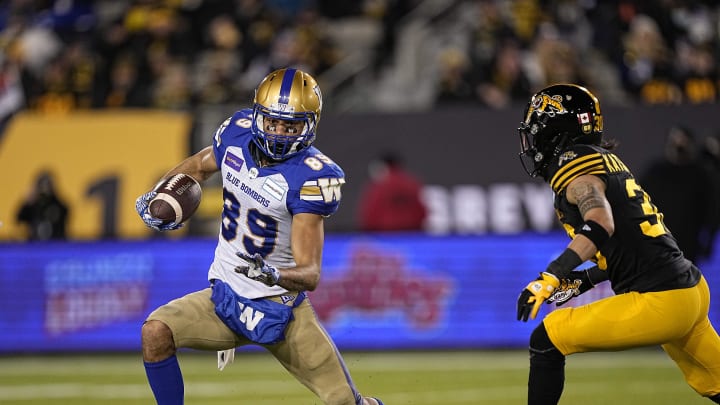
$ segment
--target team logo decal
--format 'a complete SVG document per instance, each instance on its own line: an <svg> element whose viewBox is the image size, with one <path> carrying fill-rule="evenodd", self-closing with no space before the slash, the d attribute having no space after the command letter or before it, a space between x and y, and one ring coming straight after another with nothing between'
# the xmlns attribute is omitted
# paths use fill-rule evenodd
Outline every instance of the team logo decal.
<svg viewBox="0 0 720 405"><path fill-rule="evenodd" d="M562 103L563 99L561 95L555 95L551 96L543 93L533 98L530 109L528 112L528 118L533 112L539 115L546 114L551 117L553 117L557 114L564 114L568 113Z"/></svg>
<svg viewBox="0 0 720 405"><path fill-rule="evenodd" d="M287 104L279 103L275 103L271 104L270 109L278 112L289 113L294 113L295 111L295 107L291 105Z"/></svg>
<svg viewBox="0 0 720 405"><path fill-rule="evenodd" d="M566 161L570 161L576 158L577 156L576 152L570 151L566 151L559 157L558 166L560 166Z"/></svg>
<svg viewBox="0 0 720 405"><path fill-rule="evenodd" d="M579 289L583 281L580 280L574 280L569 282L567 281L563 281L560 287L554 293L551 297L552 300L558 302L563 302L572 297L580 294Z"/></svg>
<svg viewBox="0 0 720 405"><path fill-rule="evenodd" d="M334 201L340 201L341 197L341 186L346 183L344 178L321 178L319 179L306 181L303 185L300 191L300 199L307 201L323 201L326 203L330 203Z"/></svg>
<svg viewBox="0 0 720 405"><path fill-rule="evenodd" d="M225 158L224 163L229 167L238 172L240 171L243 166L244 162L244 159L230 152L227 152Z"/></svg>
<svg viewBox="0 0 720 405"><path fill-rule="evenodd" d="M262 186L262 189L268 193L277 200L281 201L287 190L279 184L271 179L269 177Z"/></svg>

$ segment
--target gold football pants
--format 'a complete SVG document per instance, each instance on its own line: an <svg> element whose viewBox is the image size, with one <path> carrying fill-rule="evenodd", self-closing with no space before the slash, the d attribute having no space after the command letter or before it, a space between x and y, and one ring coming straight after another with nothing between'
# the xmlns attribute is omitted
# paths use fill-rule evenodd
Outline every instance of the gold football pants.
<svg viewBox="0 0 720 405"><path fill-rule="evenodd" d="M708 319L710 296L707 281L703 277L698 284L692 288L643 293L632 292L609 297L579 307L559 309L549 313L543 322L551 340L561 353L565 355L584 352L615 351L647 346L660 345L682 371L688 384L702 396L711 396L720 393L720 338Z"/></svg>
<svg viewBox="0 0 720 405"><path fill-rule="evenodd" d="M317 319L309 299L305 300L293 310L294 320L290 322L285 332L286 340L273 345L263 345L295 378L310 389L326 404L339 405L355 405L360 398L355 388L341 356L330 338ZM245 345L252 344L248 339L233 332L215 315L213 302L211 300L211 287L174 300L158 308L148 316L147 320L157 320L166 324L172 331L176 348L188 348L213 351L229 349ZM292 301L287 304L292 306Z"/></svg>

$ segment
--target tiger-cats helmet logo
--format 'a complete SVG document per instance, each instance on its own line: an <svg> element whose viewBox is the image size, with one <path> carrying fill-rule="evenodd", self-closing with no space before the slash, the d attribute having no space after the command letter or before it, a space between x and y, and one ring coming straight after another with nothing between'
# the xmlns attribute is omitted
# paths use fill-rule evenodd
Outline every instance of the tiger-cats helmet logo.
<svg viewBox="0 0 720 405"><path fill-rule="evenodd" d="M533 98L531 105L532 105L527 118L529 118L531 114L535 112L539 115L546 114L550 117L554 117L556 115L565 114L569 111L562 105L563 97L560 95L550 95L543 93Z"/></svg>

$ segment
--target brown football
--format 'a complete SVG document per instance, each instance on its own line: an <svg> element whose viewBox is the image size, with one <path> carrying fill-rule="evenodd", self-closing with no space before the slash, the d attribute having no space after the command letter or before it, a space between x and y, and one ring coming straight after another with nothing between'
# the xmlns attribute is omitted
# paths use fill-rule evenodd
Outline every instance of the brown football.
<svg viewBox="0 0 720 405"><path fill-rule="evenodd" d="M149 211L153 217L163 220L163 224L167 224L173 222L178 223L182 223L189 219L197 209L200 203L202 193L200 185L195 179L188 175L180 173L172 176L162 181L155 189L157 195L149 204Z"/></svg>

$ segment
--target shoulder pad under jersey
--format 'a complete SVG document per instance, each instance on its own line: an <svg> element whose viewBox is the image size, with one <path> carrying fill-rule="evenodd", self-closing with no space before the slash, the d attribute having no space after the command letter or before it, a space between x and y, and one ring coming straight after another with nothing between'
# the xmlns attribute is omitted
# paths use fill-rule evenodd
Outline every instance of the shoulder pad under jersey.
<svg viewBox="0 0 720 405"><path fill-rule="evenodd" d="M549 177L549 184L555 193L559 193L563 191L571 181L582 175L602 175L615 172L626 171L630 172L628 169L617 156L598 146L588 145L574 145L559 155L557 159L549 165L548 169Z"/></svg>
<svg viewBox="0 0 720 405"><path fill-rule="evenodd" d="M289 159L288 163L292 163L292 169L285 172L296 198L289 198L288 203L289 207L294 214L301 212L316 213L325 216L329 216L337 210L341 197L341 189L345 182L344 170L328 157L323 154L316 148L312 146Z"/></svg>
<svg viewBox="0 0 720 405"><path fill-rule="evenodd" d="M215 133L213 139L213 147L216 159L219 167L226 150L228 146L233 146L246 147L248 143L252 141L252 134L250 129L252 117L252 109L244 109L234 113L231 117L227 118L218 128Z"/></svg>

